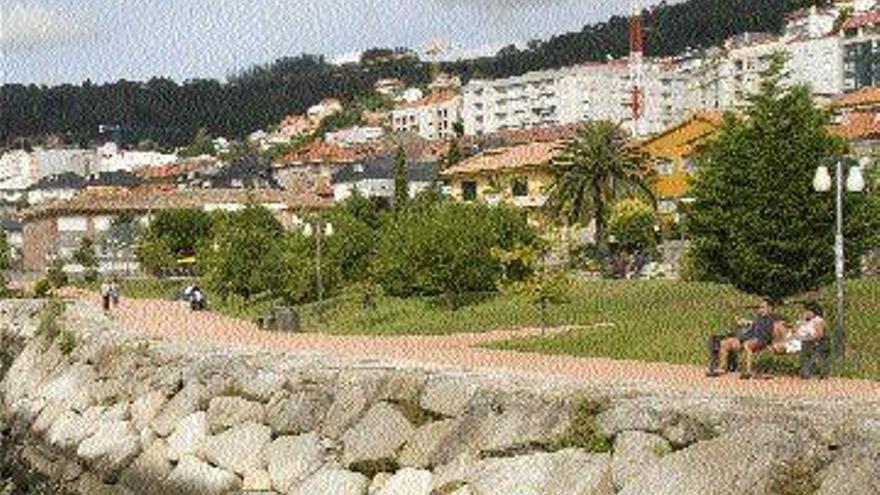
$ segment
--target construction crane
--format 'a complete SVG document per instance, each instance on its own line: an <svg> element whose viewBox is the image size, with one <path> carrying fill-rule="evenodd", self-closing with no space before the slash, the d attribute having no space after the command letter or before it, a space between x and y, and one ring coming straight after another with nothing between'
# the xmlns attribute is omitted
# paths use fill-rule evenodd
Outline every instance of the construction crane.
<svg viewBox="0 0 880 495"><path fill-rule="evenodd" d="M630 90L628 106L630 106L633 134L637 136L641 135L644 100L643 86L644 82L644 53L643 32L642 13L640 0L631 0L631 14L629 20L629 40L630 44L629 63Z"/></svg>

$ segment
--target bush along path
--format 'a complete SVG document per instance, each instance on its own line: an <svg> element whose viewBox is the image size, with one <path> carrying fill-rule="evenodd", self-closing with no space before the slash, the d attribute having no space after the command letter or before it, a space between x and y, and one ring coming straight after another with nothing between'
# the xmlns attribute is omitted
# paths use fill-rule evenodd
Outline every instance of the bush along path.
<svg viewBox="0 0 880 495"><path fill-rule="evenodd" d="M563 327L552 329L530 328L444 335L348 336L307 333L289 334L260 331L254 323L211 312L191 312L186 303L151 299L127 299L111 315L120 327L130 332L169 340L237 345L273 351L299 353L305 352L339 356L399 359L432 365L448 365L469 369L493 369L514 371L537 376L570 378L582 383L606 384L610 383L667 390L696 391L713 394L733 394L743 396L791 397L795 396L828 398L845 397L868 400L880 400L880 383L875 381L832 378L824 380L807 380L786 376L778 376L770 380L739 381L735 375L714 379L706 379L704 367L652 362L518 352L481 347L491 343L513 339L537 337L552 332L563 334L573 329ZM93 307L100 307L96 294L78 291L70 294L84 300ZM607 325L599 322L596 328L606 330ZM703 347L703 342L694 342L696 346ZM591 331L588 326L577 331Z"/></svg>

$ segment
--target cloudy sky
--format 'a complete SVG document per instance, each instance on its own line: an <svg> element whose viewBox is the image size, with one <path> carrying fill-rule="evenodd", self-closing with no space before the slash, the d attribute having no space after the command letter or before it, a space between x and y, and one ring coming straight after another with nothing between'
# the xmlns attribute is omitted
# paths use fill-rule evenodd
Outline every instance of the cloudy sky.
<svg viewBox="0 0 880 495"><path fill-rule="evenodd" d="M256 63L266 63L282 56L316 52L333 59L376 46L407 46L423 51L431 40L442 40L450 53L467 54L581 28L584 24L628 12L629 0L0 0L0 82L47 83L79 83L88 78L95 82L120 79L141 80L154 76L167 76L179 80L196 77L221 77Z"/></svg>

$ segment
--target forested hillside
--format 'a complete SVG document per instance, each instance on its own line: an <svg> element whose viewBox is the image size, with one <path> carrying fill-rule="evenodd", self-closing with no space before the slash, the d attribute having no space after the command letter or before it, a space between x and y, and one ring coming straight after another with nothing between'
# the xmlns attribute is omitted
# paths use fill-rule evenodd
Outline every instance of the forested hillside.
<svg viewBox="0 0 880 495"><path fill-rule="evenodd" d="M378 78L399 77L409 84L422 84L428 81L430 66L414 57L399 57L389 62L372 56L382 51L375 50L359 63L343 66L332 65L319 56L305 55L281 59L271 64L253 67L222 82L214 80L195 80L179 83L163 78L155 78L145 82L120 81L106 84L67 84L50 87L31 85L7 84L0 87L0 145L17 146L49 133L58 134L69 142L86 144L98 137L98 124L121 125L123 142L133 144L149 139L164 147L180 145L190 141L199 127L206 127L212 134L236 137L277 122L286 114L301 111L325 97L336 96L346 99L367 91ZM734 34L750 31L779 31L785 13L809 5L827 3L827 0L692 0L671 6L663 4L646 11L646 50L648 55L670 55L691 47L711 46ZM440 69L460 75L465 80L475 77L502 77L530 71L625 56L628 48L627 19L618 15L605 22L587 25L579 32L562 34L546 40L532 41L524 51L512 46L502 49L495 56L441 64Z"/></svg>

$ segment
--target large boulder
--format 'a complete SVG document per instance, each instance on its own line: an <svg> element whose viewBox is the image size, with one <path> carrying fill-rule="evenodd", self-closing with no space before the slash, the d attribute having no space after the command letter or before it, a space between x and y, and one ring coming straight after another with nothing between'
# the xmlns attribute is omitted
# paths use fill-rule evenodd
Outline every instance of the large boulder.
<svg viewBox="0 0 880 495"><path fill-rule="evenodd" d="M699 442L685 449L667 455L641 475L629 481L623 488L620 495L640 495L646 493L654 495L769 495L790 466L808 466L815 462L819 454L817 444L803 432L791 432L777 425L759 423L742 428L735 432L723 435L715 439Z"/></svg>
<svg viewBox="0 0 880 495"><path fill-rule="evenodd" d="M449 417L456 417L464 413L471 399L478 389L477 385L474 381L463 378L449 377L435 377L427 381L421 394L420 403L422 408L433 413Z"/></svg>
<svg viewBox="0 0 880 495"><path fill-rule="evenodd" d="M141 455L137 457L131 465L123 471L120 477L120 485L135 491L142 491L144 487L161 486L172 471L173 467L167 445L164 440L157 440L150 445Z"/></svg>
<svg viewBox="0 0 880 495"><path fill-rule="evenodd" d="M93 435L85 439L78 448L75 454L107 479L114 479L118 472L132 462L141 450L139 435L132 428L130 422L118 420L100 424Z"/></svg>
<svg viewBox="0 0 880 495"><path fill-rule="evenodd" d="M241 392L242 397L263 403L269 401L275 393L283 390L287 380L285 376L275 372L266 370L259 370L252 376L245 380L238 380L236 383Z"/></svg>
<svg viewBox="0 0 880 495"><path fill-rule="evenodd" d="M207 437L203 451L205 459L217 466L234 472L238 474L243 474L248 471L261 469L265 468L265 450L271 440L271 432L269 428L252 422L248 422L234 427L218 435Z"/></svg>
<svg viewBox="0 0 880 495"><path fill-rule="evenodd" d="M327 466L318 471L308 478L301 484L290 492L293 495L365 495L369 484L369 480L361 474L334 467Z"/></svg>
<svg viewBox="0 0 880 495"><path fill-rule="evenodd" d="M264 407L261 403L247 400L241 397L225 396L220 396L210 400L207 412L207 418L209 430L213 435L233 426L249 421L260 423L265 422L265 414Z"/></svg>
<svg viewBox="0 0 880 495"><path fill-rule="evenodd" d="M223 469L213 467L206 463L193 457L187 456L183 457L165 481L170 493L209 495L225 495L239 489L241 485L241 479L234 474Z"/></svg>
<svg viewBox="0 0 880 495"><path fill-rule="evenodd" d="M268 405L266 413L266 421L276 435L297 435L317 430L330 405L332 398L327 392L316 390L304 390L295 392L289 397L278 399Z"/></svg>
<svg viewBox="0 0 880 495"><path fill-rule="evenodd" d="M50 445L63 451L75 452L80 443L87 438L94 434L97 429L104 410L102 406L90 407L82 414L69 410L60 415L50 428L47 434L47 439Z"/></svg>
<svg viewBox="0 0 880 495"><path fill-rule="evenodd" d="M667 440L657 435L638 431L623 431L615 438L612 461L612 472L615 488L619 490L629 481L658 464L663 456L671 452L671 448Z"/></svg>
<svg viewBox="0 0 880 495"><path fill-rule="evenodd" d="M199 457L208 435L208 425L205 411L200 411L191 414L180 421L172 434L168 437L167 441L169 456L170 460L178 460L186 455Z"/></svg>
<svg viewBox="0 0 880 495"><path fill-rule="evenodd" d="M518 394L514 395L503 393L480 393L473 398L465 421L476 421L471 433L464 441L480 452L487 453L501 453L526 446L547 443L564 434L570 423L571 402L564 400L549 401L527 394Z"/></svg>
<svg viewBox="0 0 880 495"><path fill-rule="evenodd" d="M456 432L461 423L460 419L449 419L428 423L421 426L415 431L401 451L399 457L399 465L404 466L423 468L431 467L436 463L438 456L447 450L444 446L445 441Z"/></svg>
<svg viewBox="0 0 880 495"><path fill-rule="evenodd" d="M835 495L880 494L880 443L866 442L845 448L820 474L821 484L815 495Z"/></svg>
<svg viewBox="0 0 880 495"><path fill-rule="evenodd" d="M269 475L274 489L283 493L289 492L295 485L320 468L323 461L323 449L318 436L315 432L297 436L284 436L276 438L266 449L266 457Z"/></svg>
<svg viewBox="0 0 880 495"><path fill-rule="evenodd" d="M167 402L156 417L151 421L150 426L159 436L166 437L172 433L180 421L187 416L199 410L203 410L208 398L207 390L205 386L195 381L189 381L172 399Z"/></svg>
<svg viewBox="0 0 880 495"><path fill-rule="evenodd" d="M351 467L361 463L389 463L396 464L397 452L410 437L415 430L402 413L388 403L380 402L372 407L357 424L345 433L342 437L343 448L342 461L345 466Z"/></svg>
<svg viewBox="0 0 880 495"><path fill-rule="evenodd" d="M47 404L55 402L65 409L71 409L81 413L92 404L90 388L97 376L92 366L81 364L74 364L56 376L48 379L40 389L40 396Z"/></svg>
<svg viewBox="0 0 880 495"><path fill-rule="evenodd" d="M413 469L414 468L403 468L388 479L378 491L375 495L431 495L433 474L429 471Z"/></svg>
<svg viewBox="0 0 880 495"><path fill-rule="evenodd" d="M466 457L450 465L441 467L435 470L434 488L439 491L466 485L470 492L482 495L505 495L515 493L519 495L614 495L614 490L611 476L610 459L607 454L591 454L579 449L567 449L560 452L535 454L503 458L491 458L480 460Z"/></svg>
<svg viewBox="0 0 880 495"><path fill-rule="evenodd" d="M353 374L345 374L339 378L332 403L321 426L321 433L332 438L337 438L355 423L363 414L374 400L379 391L382 377L373 375L361 376Z"/></svg>
<svg viewBox="0 0 880 495"><path fill-rule="evenodd" d="M134 400L131 406L130 411L132 422L135 428L139 430L149 425L152 420L157 416L167 401L165 394L161 391L154 390L140 396Z"/></svg>

